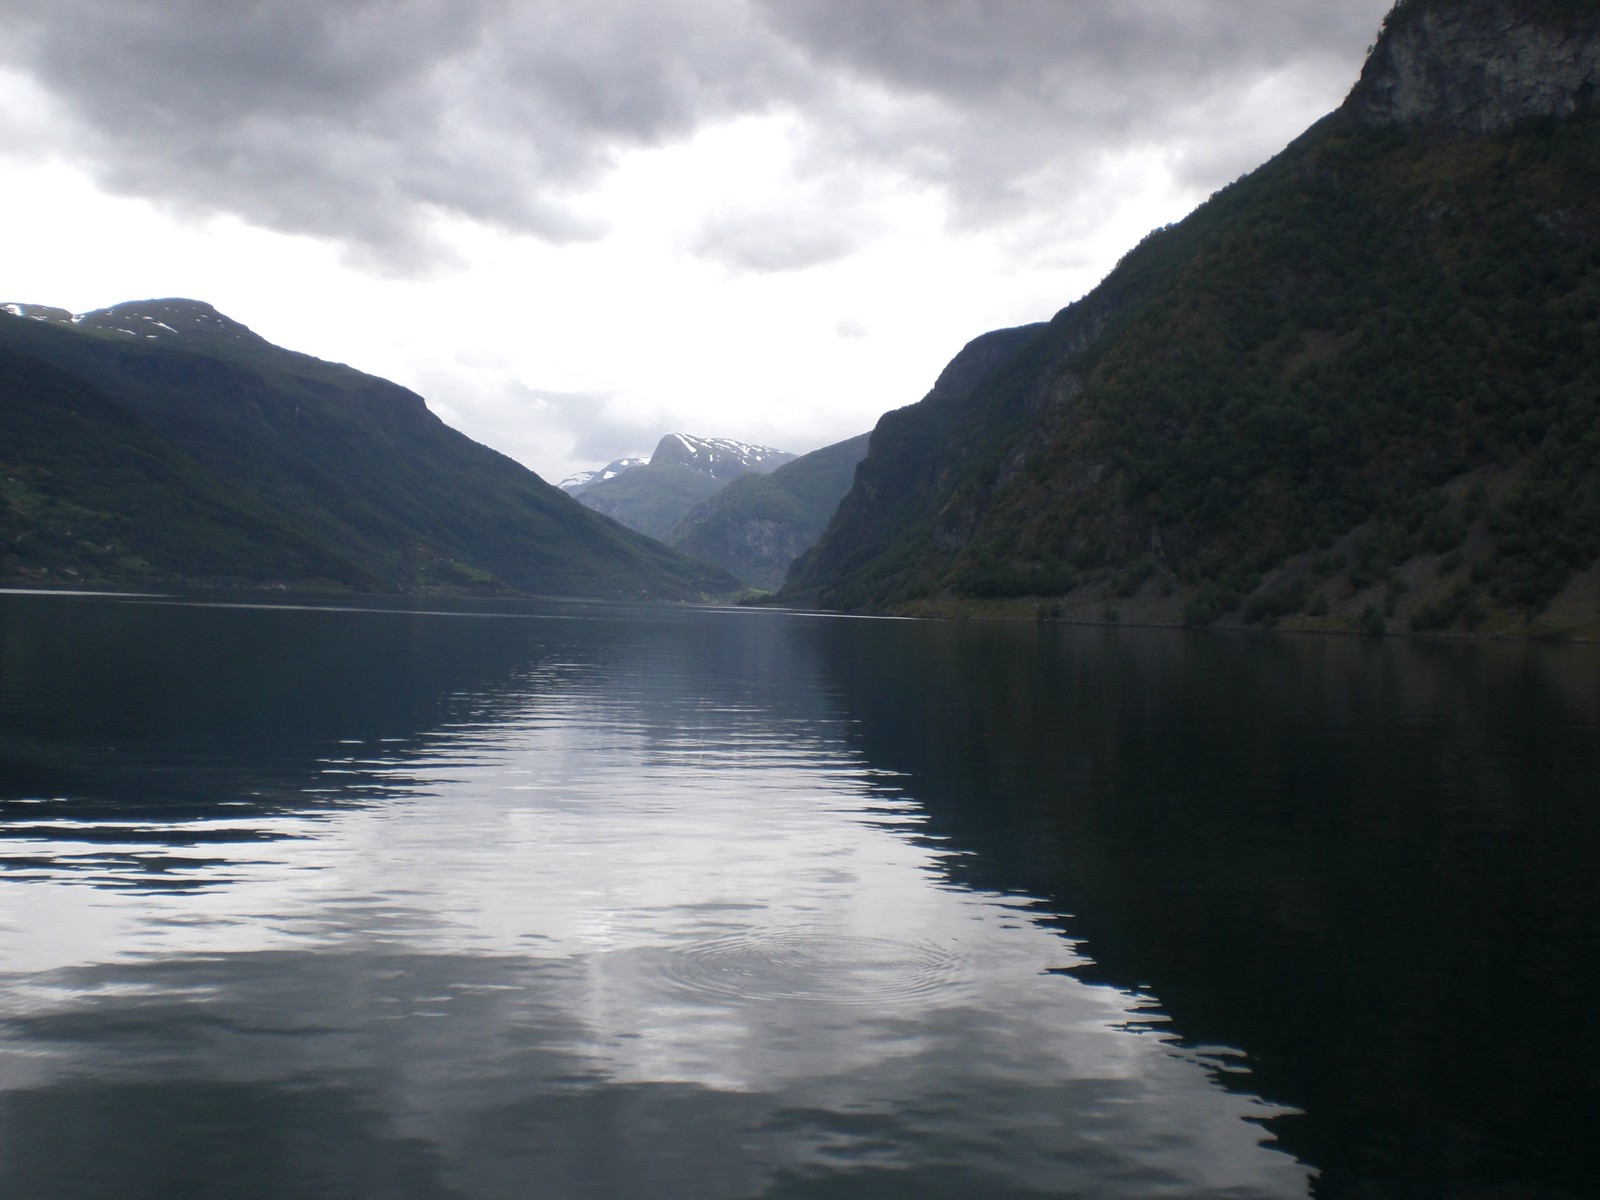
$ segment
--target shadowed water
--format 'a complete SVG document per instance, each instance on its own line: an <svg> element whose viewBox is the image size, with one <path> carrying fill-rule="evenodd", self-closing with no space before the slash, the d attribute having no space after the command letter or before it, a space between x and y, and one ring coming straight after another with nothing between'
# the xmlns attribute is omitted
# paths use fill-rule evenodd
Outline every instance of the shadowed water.
<svg viewBox="0 0 1600 1200"><path fill-rule="evenodd" d="M1585 1021L1594 984L1597 671L1587 647L1433 646L844 620L784 614L567 605L275 606L138 598L0 596L0 1194L33 1197L538 1197L1581 1195L1596 1178L1576 1150L1596 1095L1596 1051L1560 1024Z"/></svg>

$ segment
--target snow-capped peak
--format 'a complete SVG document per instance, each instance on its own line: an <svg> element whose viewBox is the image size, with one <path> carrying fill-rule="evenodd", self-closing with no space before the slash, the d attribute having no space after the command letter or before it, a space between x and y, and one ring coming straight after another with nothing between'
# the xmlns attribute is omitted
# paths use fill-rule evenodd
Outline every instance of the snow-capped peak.
<svg viewBox="0 0 1600 1200"><path fill-rule="evenodd" d="M792 453L729 439L700 437L678 433L664 435L648 459L634 457L618 459L595 471L579 472L564 479L558 486L575 495L628 471L643 467L673 464L685 466L718 480L728 481L748 473L766 473L797 457Z"/></svg>
<svg viewBox="0 0 1600 1200"><path fill-rule="evenodd" d="M746 473L770 471L796 457L792 453L724 438L710 438L674 433L661 438L651 459L652 464L672 462L682 463L719 479L731 479Z"/></svg>

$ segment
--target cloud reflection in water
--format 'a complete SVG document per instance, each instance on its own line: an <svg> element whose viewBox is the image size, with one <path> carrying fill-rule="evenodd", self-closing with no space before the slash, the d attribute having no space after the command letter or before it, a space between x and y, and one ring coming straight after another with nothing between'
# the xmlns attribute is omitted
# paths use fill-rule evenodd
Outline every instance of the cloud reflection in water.
<svg viewBox="0 0 1600 1200"><path fill-rule="evenodd" d="M1229 1058L1185 1050L1164 1036L1153 998L1061 973L1081 960L1036 899L958 888L915 800L846 747L844 716L776 618L703 616L597 621L444 703L455 716L387 747L315 733L322 752L303 785L318 801L308 811L192 812L186 821L74 825L40 815L7 826L6 919L0 929L0 1184L7 1194L93 1197L281 1195L434 1196L1304 1196L1309 1169L1268 1148L1262 1122L1283 1111L1213 1079Z"/></svg>

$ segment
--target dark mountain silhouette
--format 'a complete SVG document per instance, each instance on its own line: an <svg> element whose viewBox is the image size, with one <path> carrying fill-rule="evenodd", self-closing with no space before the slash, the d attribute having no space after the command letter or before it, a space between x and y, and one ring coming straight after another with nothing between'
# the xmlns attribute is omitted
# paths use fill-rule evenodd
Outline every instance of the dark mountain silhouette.
<svg viewBox="0 0 1600 1200"><path fill-rule="evenodd" d="M34 582L173 582L316 585L390 589L437 587L504 589L563 595L692 598L738 586L722 569L687 558L591 512L523 467L443 424L416 394L387 381L277 347L201 302L174 299L131 303L79 316L40 306L8 305L0 313L0 407L0 578Z"/></svg>
<svg viewBox="0 0 1600 1200"><path fill-rule="evenodd" d="M782 597L842 609L984 613L1175 624L1284 622L1305 628L1523 633L1600 631L1600 361L1594 353L1600 318L1600 6L1556 0L1407 0L1394 9L1349 100L1271 161L1133 249L1098 288L1044 325L980 338L951 366L959 380L880 420L852 490L816 546L796 564Z"/></svg>

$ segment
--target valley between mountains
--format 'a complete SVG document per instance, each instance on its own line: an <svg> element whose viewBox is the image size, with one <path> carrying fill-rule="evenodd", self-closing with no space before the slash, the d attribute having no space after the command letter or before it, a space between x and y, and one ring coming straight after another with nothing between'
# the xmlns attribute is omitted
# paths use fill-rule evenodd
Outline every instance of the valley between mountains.
<svg viewBox="0 0 1600 1200"><path fill-rule="evenodd" d="M1043 322L974 337L918 403L888 410L873 431L800 456L725 438L666 433L650 457L621 460L557 486L446 426L414 392L274 345L198 300L147 300L81 315L21 302L0 311L0 582L38 586L160 584L467 591L695 600L773 594L779 603L860 612L1333 631L1596 637L1600 624L1600 8L1558 0L1405 0L1395 8L1346 102L1264 165L1132 248L1100 286Z"/></svg>

